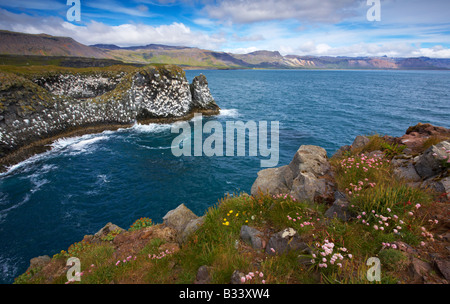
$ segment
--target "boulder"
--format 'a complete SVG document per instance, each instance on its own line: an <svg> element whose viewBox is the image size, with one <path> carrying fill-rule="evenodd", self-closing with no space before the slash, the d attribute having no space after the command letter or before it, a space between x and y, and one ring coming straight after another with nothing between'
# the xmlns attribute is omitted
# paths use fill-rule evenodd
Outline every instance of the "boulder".
<svg viewBox="0 0 450 304"><path fill-rule="evenodd" d="M219 108L215 102L215 101L211 94L209 89L208 84L206 77L202 74L195 77L190 85L190 89L192 97L192 107L202 109L218 110Z"/></svg>
<svg viewBox="0 0 450 304"><path fill-rule="evenodd" d="M331 173L331 166L327 158L326 150L317 146L303 145L297 151L289 165L276 168L271 168L259 171L258 176L251 188L251 194L255 196L259 190L264 193L268 193L272 195L283 194L289 194L298 200L304 200L313 201L322 198L328 197L333 195L334 188L334 184L325 178Z"/></svg>
<svg viewBox="0 0 450 304"><path fill-rule="evenodd" d="M39 256L31 259L29 269L28 267L27 272L31 270L32 269L40 269L42 268L51 262L51 258L47 255L43 255L45 256Z"/></svg>
<svg viewBox="0 0 450 304"><path fill-rule="evenodd" d="M444 190L444 194L445 192L447 197L450 201L450 176L444 178L437 182L441 184Z"/></svg>
<svg viewBox="0 0 450 304"><path fill-rule="evenodd" d="M450 154L445 151L450 151L450 142L446 141L443 141L427 149L423 154L419 156L414 166L416 170L420 177L426 179L439 174L445 171L444 163L447 161Z"/></svg>
<svg viewBox="0 0 450 304"><path fill-rule="evenodd" d="M302 145L298 150L294 156L289 166L293 174L294 179L300 173L304 172L308 172L313 174L316 176L322 176L330 171L331 167L327 159L327 154L326 150L320 147L311 145Z"/></svg>
<svg viewBox="0 0 450 304"><path fill-rule="evenodd" d="M190 220L183 231L181 235L181 242L184 243L190 235L196 231L204 222L205 218L205 216L204 216L194 219Z"/></svg>
<svg viewBox="0 0 450 304"><path fill-rule="evenodd" d="M255 249L259 250L264 248L265 243L263 239L264 234L260 231L254 228L250 227L246 225L242 225L240 232L240 236L243 241L249 244Z"/></svg>
<svg viewBox="0 0 450 304"><path fill-rule="evenodd" d="M181 204L175 209L168 212L163 218L163 223L168 227L170 227L176 230L178 235L178 241L181 243L185 242L189 235L198 229L202 224L204 220L204 217L199 217L195 214L183 204Z"/></svg>
<svg viewBox="0 0 450 304"><path fill-rule="evenodd" d="M450 260L439 259L435 261L435 264L437 268L445 279L450 282Z"/></svg>
<svg viewBox="0 0 450 304"><path fill-rule="evenodd" d="M392 164L394 165L394 171L393 169L394 176L395 176L399 179L401 179L410 182L416 182L421 181L421 178L417 172L412 162L407 160L401 160L403 161L398 161L394 162L393 160Z"/></svg>
<svg viewBox="0 0 450 304"><path fill-rule="evenodd" d="M337 218L343 221L347 221L350 220L351 216L349 209L348 211L349 203L349 202L345 200L341 199L336 199L338 200L335 200L332 206L326 211L324 215L328 218Z"/></svg>
<svg viewBox="0 0 450 304"><path fill-rule="evenodd" d="M351 146L351 150L354 151L362 148L370 142L368 141L370 141L368 137L359 135L358 137L357 135L353 142Z"/></svg>
<svg viewBox="0 0 450 304"><path fill-rule="evenodd" d="M210 273L211 267L206 265L201 265L203 266L200 266L197 272L196 279L194 282L194 284L209 284L211 281Z"/></svg>
<svg viewBox="0 0 450 304"><path fill-rule="evenodd" d="M274 234L269 239L265 252L270 255L283 254L292 251L302 251L308 248L307 244L301 240L300 236L297 233L293 228L288 228L284 230Z"/></svg>
<svg viewBox="0 0 450 304"><path fill-rule="evenodd" d="M289 193L292 186L293 177L290 169L288 165L277 168L270 168L262 170L257 173L257 178L251 188L251 194L256 195L260 191L263 193L268 193L273 195Z"/></svg>
<svg viewBox="0 0 450 304"><path fill-rule="evenodd" d="M411 262L408 269L413 281L423 283L425 280L425 278L432 269L432 268L430 264L417 258L413 257L412 256Z"/></svg>
<svg viewBox="0 0 450 304"><path fill-rule="evenodd" d="M299 173L297 177L294 179L290 193L291 196L300 201L314 201L316 197L322 196L327 193L327 184L325 180L317 178L315 175L309 172Z"/></svg>
<svg viewBox="0 0 450 304"><path fill-rule="evenodd" d="M92 239L93 243L94 242L101 240L104 237L108 235L109 233L113 231L118 231L122 232L126 231L122 228L110 222L108 223L96 233L94 235Z"/></svg>
<svg viewBox="0 0 450 304"><path fill-rule="evenodd" d="M163 218L163 223L167 226L175 229L179 233L183 232L186 227L191 220L194 220L198 218L194 213L183 204L180 204L176 209L172 210L169 211Z"/></svg>
<svg viewBox="0 0 450 304"><path fill-rule="evenodd" d="M395 139L396 143L405 145L408 147L404 150L405 154L408 150L410 153L421 152L424 142L431 137L440 138L443 140L450 137L450 130L443 127L436 126L426 123L427 124L418 123L417 125L409 127L404 135Z"/></svg>

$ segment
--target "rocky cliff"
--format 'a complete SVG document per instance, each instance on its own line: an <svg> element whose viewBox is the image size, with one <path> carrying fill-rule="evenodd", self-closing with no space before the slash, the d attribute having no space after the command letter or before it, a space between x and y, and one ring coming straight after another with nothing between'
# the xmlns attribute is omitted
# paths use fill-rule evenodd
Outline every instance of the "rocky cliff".
<svg viewBox="0 0 450 304"><path fill-rule="evenodd" d="M52 256L43 256L32 259L28 270L16 279L14 283L88 284L111 283L164 283L225 284L328 283L331 276L334 283L368 283L372 281L367 274L367 257L377 257L381 266L380 283L391 284L433 283L446 284L450 281L450 261L448 255L450 244L450 222L449 217L450 129L424 124L411 127L402 137L378 136L357 136L351 145L342 147L330 159L321 147L306 145L300 147L289 165L260 171L252 189L252 196L245 193L226 197L199 217L183 204L165 214L162 224L155 224L148 218L140 218L127 230L109 223L95 234L84 236L83 240ZM75 272L67 262L72 256L80 260L78 278L71 281L67 274Z"/></svg>
<svg viewBox="0 0 450 304"><path fill-rule="evenodd" d="M211 115L219 113L219 108L210 93L206 77L202 75L195 77L193 83L189 84L182 69L175 66L148 66L135 69L85 70L78 72L71 70L67 72L47 72L17 75L19 74L0 72L0 164L4 166L31 155L36 147L29 149L30 145L42 147L44 145L35 143L69 132L88 132L88 128L110 128L130 125L136 122L166 122L189 118L195 111Z"/></svg>
<svg viewBox="0 0 450 304"><path fill-rule="evenodd" d="M450 129L420 123L409 128L403 136L399 137L383 136L384 137L374 136L370 138L366 136L357 136L351 145L342 147L331 157L335 159L364 152L367 158L376 160L385 157L392 167L392 179L404 180L408 186L429 189L443 194L450 200ZM345 194L339 193L335 179L335 173L331 171L332 167L325 150L319 146L303 145L297 151L290 164L277 168L269 168L258 172L258 176L251 188L251 194L256 195L261 192L273 195L288 194L298 200L334 202L337 204L345 198Z"/></svg>

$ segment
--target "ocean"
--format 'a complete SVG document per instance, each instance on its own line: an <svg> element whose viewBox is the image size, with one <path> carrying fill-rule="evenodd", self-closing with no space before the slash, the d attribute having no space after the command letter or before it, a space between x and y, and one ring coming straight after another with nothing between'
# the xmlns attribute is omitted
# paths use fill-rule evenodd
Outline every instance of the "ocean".
<svg viewBox="0 0 450 304"><path fill-rule="evenodd" d="M127 230L137 218L148 217L160 224L164 215L182 203L200 216L227 194L234 195L244 192L248 193L261 167L262 154L238 156L174 156L172 152L173 142L179 134L171 132L172 124L133 125L133 127L59 140L53 143L50 150L11 167L6 173L0 174L0 283L10 283L27 269L31 258L42 255L52 255L83 239L85 234L94 234L109 221ZM341 145L350 145L357 135L374 134L401 136L407 128L420 122L450 128L450 73L445 71L251 70L195 70L186 72L188 80L201 73L207 77L212 95L222 110L219 116L203 117L202 123L217 122L225 128L227 122L269 122L279 122L279 157L277 166L287 165L300 145L318 145L326 149L330 157Z"/></svg>

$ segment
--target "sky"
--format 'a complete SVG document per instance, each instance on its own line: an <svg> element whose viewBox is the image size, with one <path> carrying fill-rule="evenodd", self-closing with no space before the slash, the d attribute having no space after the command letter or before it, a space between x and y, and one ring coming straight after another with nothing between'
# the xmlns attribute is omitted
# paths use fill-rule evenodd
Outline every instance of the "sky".
<svg viewBox="0 0 450 304"><path fill-rule="evenodd" d="M450 0L258 0L128 0L0 0L0 29L34 34L45 33L50 35L71 37L82 44L114 44L120 46L133 46L155 44L196 47L210 50L237 53L247 53L258 50L278 51L283 55L342 56L356 57L361 56L416 57L450 58ZM68 10L79 6L80 22L67 17Z"/></svg>

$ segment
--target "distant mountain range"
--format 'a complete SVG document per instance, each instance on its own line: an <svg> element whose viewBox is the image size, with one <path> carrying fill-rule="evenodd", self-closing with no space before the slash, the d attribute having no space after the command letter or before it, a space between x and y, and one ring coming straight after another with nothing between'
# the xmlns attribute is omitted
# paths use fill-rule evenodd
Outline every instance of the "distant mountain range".
<svg viewBox="0 0 450 304"><path fill-rule="evenodd" d="M246 54L237 54L207 50L191 47L151 44L143 46L124 47L108 44L99 44L88 46L80 43L69 37L59 37L42 34L27 34L0 30L0 55L19 55L81 57L112 60L135 64L143 64L158 63L175 64L185 68L241 69L248 68L307 69L450 69L450 58L441 59L424 57L408 58L374 57L345 57L282 55L278 52L267 51L261 50Z"/></svg>

